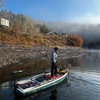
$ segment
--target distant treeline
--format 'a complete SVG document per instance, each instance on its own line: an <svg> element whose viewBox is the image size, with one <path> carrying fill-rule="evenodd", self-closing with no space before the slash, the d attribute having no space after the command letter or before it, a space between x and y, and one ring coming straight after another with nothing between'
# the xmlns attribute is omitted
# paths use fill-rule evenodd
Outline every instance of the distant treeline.
<svg viewBox="0 0 100 100"><path fill-rule="evenodd" d="M69 34L74 34L78 35L82 37L84 41L84 45L83 46L87 48L100 48L100 24L84 24L72 23L68 23L56 21L57 22L49 22L47 23L48 27L54 30L60 34L64 32L68 33Z"/></svg>

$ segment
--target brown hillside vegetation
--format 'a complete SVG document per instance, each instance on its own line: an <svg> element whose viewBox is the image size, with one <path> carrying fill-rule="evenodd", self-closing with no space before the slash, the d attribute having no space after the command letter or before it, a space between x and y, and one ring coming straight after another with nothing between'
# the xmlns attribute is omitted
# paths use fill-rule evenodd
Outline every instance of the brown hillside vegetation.
<svg viewBox="0 0 100 100"><path fill-rule="evenodd" d="M74 35L70 35L66 37L56 35L48 36L41 34L34 34L30 35L26 34L21 34L16 38L13 36L9 34L3 33L0 32L0 40L7 43L14 45L20 45L35 46L39 45L42 46L40 45L49 46L82 46L83 42L82 38L78 36Z"/></svg>
<svg viewBox="0 0 100 100"><path fill-rule="evenodd" d="M83 44L83 39L81 37L74 35L69 35L67 39L67 44L70 46L82 46Z"/></svg>

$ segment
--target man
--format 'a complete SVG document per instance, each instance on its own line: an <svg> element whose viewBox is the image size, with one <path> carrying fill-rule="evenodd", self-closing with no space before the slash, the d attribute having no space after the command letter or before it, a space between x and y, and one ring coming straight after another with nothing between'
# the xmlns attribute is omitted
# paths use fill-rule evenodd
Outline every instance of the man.
<svg viewBox="0 0 100 100"><path fill-rule="evenodd" d="M57 74L57 63L58 51L58 47L55 47L52 52L51 57L51 65L52 63L51 68L51 76L53 77L54 74Z"/></svg>

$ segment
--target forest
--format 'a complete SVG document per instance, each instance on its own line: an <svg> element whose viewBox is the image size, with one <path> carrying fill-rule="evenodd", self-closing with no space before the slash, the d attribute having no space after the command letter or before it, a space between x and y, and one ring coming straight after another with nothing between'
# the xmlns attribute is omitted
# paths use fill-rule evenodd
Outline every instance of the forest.
<svg viewBox="0 0 100 100"><path fill-rule="evenodd" d="M53 28L48 27L46 22L36 20L32 19L29 17L25 15L21 14L15 14L10 11L8 13L6 10L2 10L1 12L0 10L0 17L9 20L9 27L1 25L0 26L0 40L5 42L8 43L15 45L32 45L30 46L38 45L55 46L82 46L83 44L83 38L82 40L81 36L76 35L72 35L68 34L67 38L66 36L61 36L63 35L58 33L60 32L57 32L57 34L51 35L46 35L46 33L53 31L54 31Z"/></svg>

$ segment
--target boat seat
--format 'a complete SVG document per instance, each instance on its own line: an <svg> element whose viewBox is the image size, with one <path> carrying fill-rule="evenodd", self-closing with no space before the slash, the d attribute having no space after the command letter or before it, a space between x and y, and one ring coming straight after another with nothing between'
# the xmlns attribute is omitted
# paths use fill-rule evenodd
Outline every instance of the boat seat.
<svg viewBox="0 0 100 100"><path fill-rule="evenodd" d="M40 82L42 82L46 80L46 79L45 75L43 75L36 78L36 80Z"/></svg>

